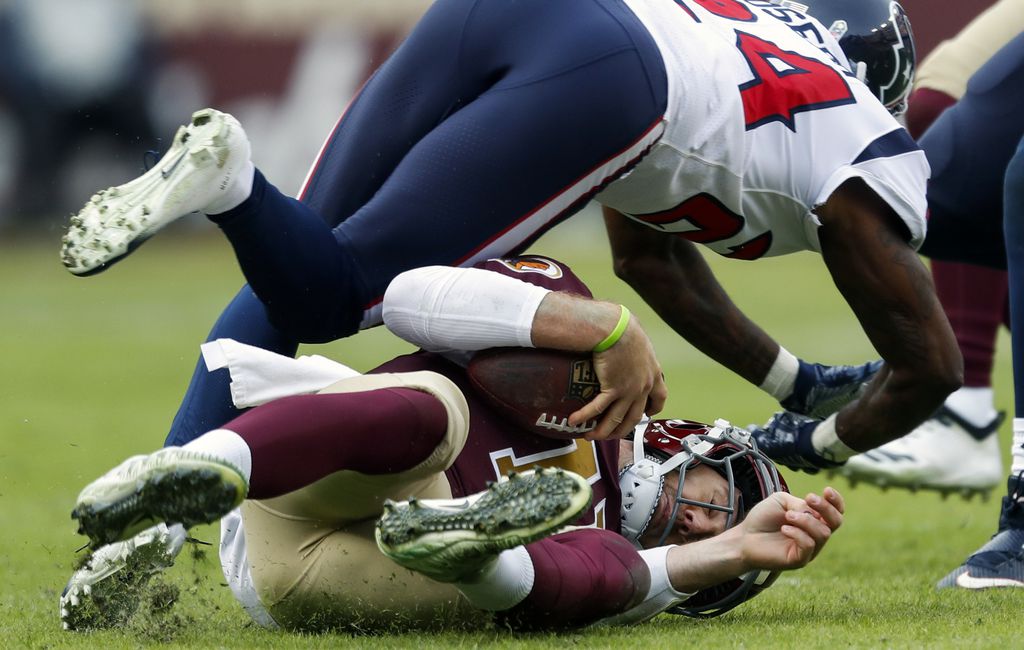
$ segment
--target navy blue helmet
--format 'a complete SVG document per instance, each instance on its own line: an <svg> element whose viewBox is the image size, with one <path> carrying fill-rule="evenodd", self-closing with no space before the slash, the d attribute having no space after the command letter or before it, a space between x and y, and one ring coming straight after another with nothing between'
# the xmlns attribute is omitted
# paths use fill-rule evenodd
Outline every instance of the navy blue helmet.
<svg viewBox="0 0 1024 650"><path fill-rule="evenodd" d="M910 22L902 6L893 0L797 0L807 7L807 13L823 24L837 40L850 62L854 72L892 113L898 115L905 110L907 97L911 89L916 63L914 42Z"/></svg>

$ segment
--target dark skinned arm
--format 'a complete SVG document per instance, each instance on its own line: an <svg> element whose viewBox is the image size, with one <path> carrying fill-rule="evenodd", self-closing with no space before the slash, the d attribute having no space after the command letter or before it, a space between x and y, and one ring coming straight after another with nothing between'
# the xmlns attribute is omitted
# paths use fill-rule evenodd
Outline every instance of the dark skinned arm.
<svg viewBox="0 0 1024 650"><path fill-rule="evenodd" d="M756 385L763 382L779 351L779 344L739 310L713 275L708 265L693 243L657 231L632 221L613 209L605 207L603 212L610 243L616 275L628 283L658 314L670 327L704 354Z"/></svg>
<svg viewBox="0 0 1024 650"><path fill-rule="evenodd" d="M840 439L853 449L867 450L906 434L930 416L962 382L963 367L961 354L926 267L907 242L906 228L889 206L859 178L845 182L817 212L822 225L818 232L823 258L835 282L885 363L862 397L840 411L835 426Z"/></svg>

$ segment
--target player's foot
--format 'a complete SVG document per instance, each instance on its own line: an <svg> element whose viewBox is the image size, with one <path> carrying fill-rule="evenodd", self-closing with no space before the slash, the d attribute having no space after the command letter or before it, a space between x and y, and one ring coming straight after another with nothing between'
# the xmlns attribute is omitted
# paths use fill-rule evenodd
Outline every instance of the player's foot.
<svg viewBox="0 0 1024 650"><path fill-rule="evenodd" d="M71 515L79 521L79 533L88 535L92 549L126 539L160 522L179 523L186 527L214 521L241 503L247 492L247 481L236 468L208 456L178 447L168 447L148 455L135 456L127 460L84 488Z"/></svg>
<svg viewBox="0 0 1024 650"><path fill-rule="evenodd" d="M130 539L104 546L96 550L70 578L60 597L60 616L64 628L70 630L105 629L125 624L138 607L140 593L153 575L171 566L187 538L185 529L179 525L168 526L160 524L143 531Z"/></svg>
<svg viewBox="0 0 1024 650"><path fill-rule="evenodd" d="M588 507L591 499L591 488L585 479L571 472L558 469L539 469L533 472L511 474L507 480L491 484L486 491L462 499L413 501L398 503L388 502L376 529L377 544L383 553L399 564L441 582L462 581L480 571L502 551L543 538L575 519Z"/></svg>
<svg viewBox="0 0 1024 650"><path fill-rule="evenodd" d="M1002 500L997 533L961 565L941 580L937 585L938 589L949 588L978 589L1001 587L1024 587L1024 471L1010 477L1007 482L1007 495Z"/></svg>
<svg viewBox="0 0 1024 650"><path fill-rule="evenodd" d="M193 114L190 122L179 128L168 151L154 167L141 176L123 185L106 189L92 196L86 205L72 218L62 241L62 261L71 273L84 276L100 272L131 252L164 226L189 213L207 210L232 189L232 184L250 168L250 144L238 121L230 115L211 109L204 109Z"/></svg>
<svg viewBox="0 0 1024 650"><path fill-rule="evenodd" d="M976 427L944 405L935 415L909 434L875 449L850 458L837 472L854 482L863 481L883 487L934 490L947 494L958 493L968 498L976 494L987 495L1004 477L997 432L1004 416L1000 414L984 427Z"/></svg>
<svg viewBox="0 0 1024 650"><path fill-rule="evenodd" d="M976 551L961 565L941 580L937 585L938 589L948 588L981 589L999 587L1024 587L1024 529L1012 528L1001 531L993 536L989 542Z"/></svg>

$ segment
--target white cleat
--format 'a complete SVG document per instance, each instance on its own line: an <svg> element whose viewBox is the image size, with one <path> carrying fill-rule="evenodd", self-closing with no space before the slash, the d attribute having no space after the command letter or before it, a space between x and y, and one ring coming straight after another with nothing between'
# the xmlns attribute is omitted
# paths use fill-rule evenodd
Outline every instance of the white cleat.
<svg viewBox="0 0 1024 650"><path fill-rule="evenodd" d="M151 454L131 457L85 487L80 494L72 514L79 524L79 532L89 537L91 547L97 549L105 545L128 539L160 522L181 523L187 528L195 524L213 522L240 504L247 492L247 481L237 468L215 458L180 447L167 447Z"/></svg>
<svg viewBox="0 0 1024 650"><path fill-rule="evenodd" d="M935 415L909 434L875 449L852 457L836 471L854 483L862 481L886 488L922 489L939 491L945 496L955 492L967 499L978 493L985 497L993 488L1002 484L1004 478L997 431L1003 419L1002 413L985 427L975 427L944 405Z"/></svg>
<svg viewBox="0 0 1024 650"><path fill-rule="evenodd" d="M249 142L239 122L231 115L208 108L195 112L189 123L179 128L168 151L152 169L128 183L99 192L73 217L62 241L61 260L71 273L82 276L98 273L130 253L164 226L192 212L202 212L224 195L232 184L251 167Z"/></svg>
<svg viewBox="0 0 1024 650"><path fill-rule="evenodd" d="M164 523L141 532L133 538L101 547L93 553L71 577L60 597L60 615L63 627L69 630L103 629L118 626L126 622L137 608L142 590L153 575L173 565L187 538L185 529L179 525L168 527Z"/></svg>

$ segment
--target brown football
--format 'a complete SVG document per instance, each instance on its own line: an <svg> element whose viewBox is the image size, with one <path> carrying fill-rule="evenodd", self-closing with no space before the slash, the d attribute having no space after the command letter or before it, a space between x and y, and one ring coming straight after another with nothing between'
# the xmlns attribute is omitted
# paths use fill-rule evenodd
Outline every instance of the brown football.
<svg viewBox="0 0 1024 650"><path fill-rule="evenodd" d="M590 353L524 348L495 348L477 353L470 362L467 370L470 381L477 391L502 415L515 425L542 436L560 439L569 439L581 437L597 425L596 419L573 427L568 424L568 416L599 394L600 387Z"/></svg>

